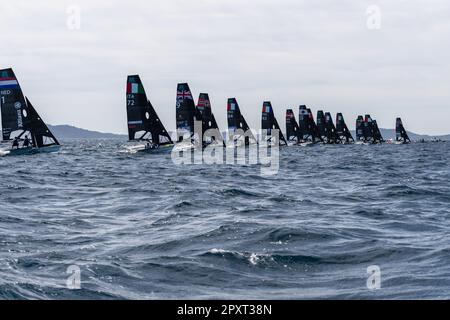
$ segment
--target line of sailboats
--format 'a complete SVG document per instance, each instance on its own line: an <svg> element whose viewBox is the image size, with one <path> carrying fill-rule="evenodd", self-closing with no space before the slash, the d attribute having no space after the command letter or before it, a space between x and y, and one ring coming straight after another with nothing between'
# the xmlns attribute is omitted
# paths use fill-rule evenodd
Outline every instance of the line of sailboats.
<svg viewBox="0 0 450 320"><path fill-rule="evenodd" d="M306 146L318 144L379 144L385 142L376 121L370 115L358 116L356 123L356 141L353 137L346 123L342 113L337 113L335 126L331 113L318 110L316 123L311 109L304 105L299 106L299 121L296 120L294 111L288 108L286 112L286 137L283 133L274 113L274 109L270 101L265 101L262 106L261 129L265 133L264 137L269 144L277 143L281 146L291 146L295 145ZM196 105L188 83L181 83L177 85L176 114L177 142L173 148L180 151L206 147L213 144L231 148L258 143L257 135L250 128L241 111L236 98L229 98L227 104L228 137L227 144L212 111L211 102L207 93L200 93L197 104ZM131 147L130 151L151 151L168 145L173 146L169 136L161 143L161 132L167 133L153 108L144 116L146 108L151 105L146 96L138 75L128 77L127 95L128 127L134 133L129 136L130 141L143 143L136 147ZM398 118L396 128L396 143L403 144L411 142L400 118ZM139 85L139 90L130 91L130 81L136 81ZM273 129L278 131L277 139L272 135ZM136 123L139 125L140 134L136 135ZM155 140L152 134L146 135L154 130L156 125ZM197 129L195 123L199 124Z"/></svg>
<svg viewBox="0 0 450 320"><path fill-rule="evenodd" d="M126 94L126 101L129 141L136 143L128 146L128 152L151 152L174 149L183 150L208 147L212 144L225 147L247 146L258 143L257 135L251 130L241 111L236 97L228 99L227 106L228 133L233 139L226 142L213 113L210 99L208 93L200 93L196 105L188 83L178 83L176 98L176 117L177 139L175 144L148 98L139 75L131 75L127 77ZM341 112L337 114L335 124L330 113L319 110L315 121L312 111L304 105L299 106L299 121L296 120L294 110L290 109L286 110L286 137L283 133L275 115L271 101L264 101L262 108L261 129L265 133L264 138L270 143L279 143L280 146L295 145L307 146L317 144L376 144L385 142L376 121L370 115L358 116L356 123L356 140L352 135ZM9 68L0 70L0 102L2 121L2 131L3 143L12 143L12 147L5 151L0 151L0 155L19 155L56 152L60 150L60 143L39 115L27 97L25 97L13 70ZM396 138L395 143L402 144L411 142L400 118L396 122ZM274 138L273 133L275 129L278 134Z"/></svg>

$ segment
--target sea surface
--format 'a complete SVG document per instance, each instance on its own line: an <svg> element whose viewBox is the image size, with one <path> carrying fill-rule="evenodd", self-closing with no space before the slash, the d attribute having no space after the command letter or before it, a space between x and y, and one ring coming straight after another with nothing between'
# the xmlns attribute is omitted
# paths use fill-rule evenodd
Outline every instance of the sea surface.
<svg viewBox="0 0 450 320"><path fill-rule="evenodd" d="M450 298L450 143L367 146L356 145L340 146L291 147L281 149L280 170L276 176L262 176L259 165L236 166L188 165L178 166L172 163L170 154L129 154L122 152L124 142L111 140L68 140L59 154L0 158L0 299L338 299L415 299ZM369 279L368 270L381 270Z"/></svg>

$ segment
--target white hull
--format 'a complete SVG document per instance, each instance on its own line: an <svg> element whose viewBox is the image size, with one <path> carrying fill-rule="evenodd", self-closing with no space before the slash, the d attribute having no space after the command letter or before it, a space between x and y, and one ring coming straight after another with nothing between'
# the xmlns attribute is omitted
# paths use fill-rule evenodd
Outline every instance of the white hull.
<svg viewBox="0 0 450 320"><path fill-rule="evenodd" d="M173 152L183 152L192 151L198 148L197 147L197 146L189 142L182 142L180 143L176 143L173 148L172 151Z"/></svg>
<svg viewBox="0 0 450 320"><path fill-rule="evenodd" d="M310 147L316 145L316 143L311 141L309 142L305 142L298 144L299 146L304 147Z"/></svg>
<svg viewBox="0 0 450 320"><path fill-rule="evenodd" d="M150 147L146 144L140 144L138 145L128 146L125 148L125 152L128 153L132 154L141 153L167 153L171 151L174 145L172 144L164 145L157 147Z"/></svg>

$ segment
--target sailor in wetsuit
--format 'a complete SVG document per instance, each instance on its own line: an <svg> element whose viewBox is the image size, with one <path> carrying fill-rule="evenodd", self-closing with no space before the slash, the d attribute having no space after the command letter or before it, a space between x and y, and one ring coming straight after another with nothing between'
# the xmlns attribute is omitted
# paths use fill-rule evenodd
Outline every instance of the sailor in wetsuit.
<svg viewBox="0 0 450 320"><path fill-rule="evenodd" d="M19 149L19 138L17 137L15 137L12 145L13 150L14 148Z"/></svg>
<svg viewBox="0 0 450 320"><path fill-rule="evenodd" d="M28 136L26 136L23 143L23 148L28 148L30 145L30 138L29 140Z"/></svg>

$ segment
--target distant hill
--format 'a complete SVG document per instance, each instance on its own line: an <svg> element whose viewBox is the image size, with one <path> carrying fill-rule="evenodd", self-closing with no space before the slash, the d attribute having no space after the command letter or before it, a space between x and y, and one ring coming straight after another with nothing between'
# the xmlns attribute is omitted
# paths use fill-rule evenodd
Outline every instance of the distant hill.
<svg viewBox="0 0 450 320"><path fill-rule="evenodd" d="M50 130L52 131L57 138L62 139L119 139L126 140L128 137L125 135L97 132L83 129L68 125L49 125ZM438 136L422 135L410 132L407 132L412 140L433 140L434 138L443 140L450 141L450 135ZM385 140L395 139L395 129L383 129L382 127L381 132ZM355 138L355 131L352 131L352 134Z"/></svg>
<svg viewBox="0 0 450 320"><path fill-rule="evenodd" d="M113 134L109 133L105 133L87 130L68 125L49 125L48 124L49 128L58 139L127 139L126 135Z"/></svg>

